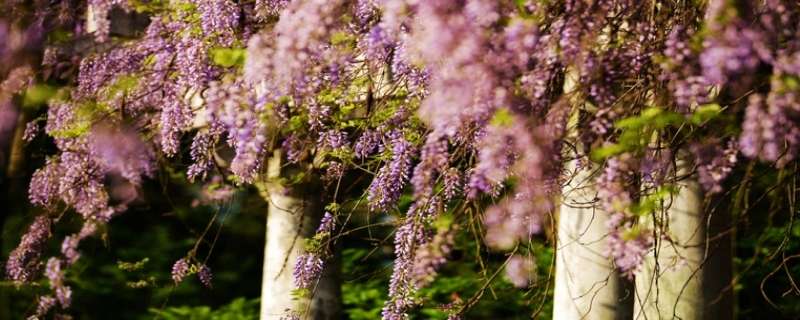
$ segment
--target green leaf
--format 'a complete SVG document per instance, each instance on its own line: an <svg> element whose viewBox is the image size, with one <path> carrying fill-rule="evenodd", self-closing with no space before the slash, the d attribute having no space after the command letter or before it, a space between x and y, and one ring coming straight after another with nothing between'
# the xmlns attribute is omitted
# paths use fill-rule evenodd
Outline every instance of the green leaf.
<svg viewBox="0 0 800 320"><path fill-rule="evenodd" d="M642 117L630 117L628 118L622 119L618 121L615 123L615 127L622 129L637 129L642 127L646 124L646 120Z"/></svg>
<svg viewBox="0 0 800 320"><path fill-rule="evenodd" d="M800 89L800 78L799 80L797 76L785 76L781 79L783 80L783 84L790 90L796 90Z"/></svg>
<svg viewBox="0 0 800 320"><path fill-rule="evenodd" d="M355 38L349 34L345 32L336 32L331 35L331 44L333 45L337 45L350 43L355 41Z"/></svg>
<svg viewBox="0 0 800 320"><path fill-rule="evenodd" d="M648 119L652 119L662 114L663 110L657 107L649 107L642 112L641 117Z"/></svg>
<svg viewBox="0 0 800 320"><path fill-rule="evenodd" d="M693 124L698 125L702 124L717 117L721 112L722 107L718 104L705 104L707 105L702 105L697 108L694 113L691 114L690 120Z"/></svg>
<svg viewBox="0 0 800 320"><path fill-rule="evenodd" d="M23 106L27 108L31 108L39 106L44 104L58 92L56 87L44 84L37 84L26 89L23 98Z"/></svg>
<svg viewBox="0 0 800 320"><path fill-rule="evenodd" d="M125 76L121 76L116 79L108 88L109 96L111 97L115 96L120 93L127 92L131 91L133 89L137 86L139 82L139 78L134 75L127 75Z"/></svg>
<svg viewBox="0 0 800 320"><path fill-rule="evenodd" d="M599 162L608 158L625 152L627 148L623 145L619 144L610 144L599 148L592 151L592 159Z"/></svg>
<svg viewBox="0 0 800 320"><path fill-rule="evenodd" d="M453 215L448 212L442 214L438 217L434 223L435 228L439 231L442 231L449 230L454 220Z"/></svg>
<svg viewBox="0 0 800 320"><path fill-rule="evenodd" d="M62 29L56 29L54 30L48 34L49 40L55 43L65 43L71 40L73 35L73 33Z"/></svg>
<svg viewBox="0 0 800 320"><path fill-rule="evenodd" d="M335 202L330 202L325 208L325 210L333 214L338 212L340 210L340 206L339 204Z"/></svg>
<svg viewBox="0 0 800 320"><path fill-rule="evenodd" d="M667 202L669 199L678 194L679 188L672 184L665 184L657 189L654 193L644 196L639 202L639 203L631 208L633 212L641 216L649 215L651 213L661 207L662 204Z"/></svg>
<svg viewBox="0 0 800 320"><path fill-rule="evenodd" d="M491 125L499 127L504 127L509 126L513 124L514 118L508 109L504 108L499 108L494 114L491 120Z"/></svg>
<svg viewBox="0 0 800 320"><path fill-rule="evenodd" d="M213 62L219 66L226 67L243 66L246 58L246 53L245 49L239 48L214 48L210 50L211 57Z"/></svg>

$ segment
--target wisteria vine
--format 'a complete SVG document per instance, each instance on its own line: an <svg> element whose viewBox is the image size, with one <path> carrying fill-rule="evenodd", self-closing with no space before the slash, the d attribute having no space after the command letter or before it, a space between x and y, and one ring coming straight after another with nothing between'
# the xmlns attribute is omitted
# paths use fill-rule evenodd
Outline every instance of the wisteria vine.
<svg viewBox="0 0 800 320"><path fill-rule="evenodd" d="M41 278L42 265L53 293L40 297L35 317L40 317L56 306L69 307L71 290L63 275L80 257L80 241L95 235L138 196L118 190L136 190L166 162L187 153L192 162L185 169L187 178L199 181L221 174L232 174L231 186L263 182L265 159L281 148L289 163L312 170L330 184L348 174L372 174L364 194L370 211L398 215L394 264L383 320L408 319L408 312L422 302L415 299L414 292L432 281L451 249L459 224L468 219L457 210L464 202L479 205L488 248L509 252L539 234L555 211L566 178L562 170L572 147L582 163L594 162L602 168L596 179L599 208L611 214L608 253L620 271L631 277L653 245L653 231L638 223L640 204L674 187L683 176L673 165L682 156L708 195L723 192L727 176L748 157L780 169L796 161L800 150L800 7L794 1L708 1L707 6L660 0L524 1L455 0L373 0L245 1L219 0L153 1L93 0L43 4L34 10L35 21L24 29L22 20L0 21L0 61L9 61L41 42L41 62L0 69L0 133L4 139L17 116L10 99L37 85L59 83L47 100L46 116L29 121L24 140L51 139L59 149L32 176L28 194L30 202L43 208L5 264L7 277L20 285ZM338 212L326 213L315 237L319 246L301 256L294 268L297 288L312 288L329 258ZM81 231L62 239L61 255L43 262L43 249L63 207L77 212L84 221ZM194 272L205 286L211 287L211 269L189 256L176 261L171 276L176 284ZM531 257L515 254L506 268L516 286L530 285ZM148 17L133 34L115 34L113 12ZM70 40L42 40L43 32L69 30ZM433 226L444 213L456 216L449 227ZM408 191L413 203L402 213L397 202ZM731 125L738 130L713 130L720 123ZM578 141L567 139L569 129L577 131ZM228 160L220 150L227 148L234 153ZM11 3L2 8L19 15Z"/></svg>

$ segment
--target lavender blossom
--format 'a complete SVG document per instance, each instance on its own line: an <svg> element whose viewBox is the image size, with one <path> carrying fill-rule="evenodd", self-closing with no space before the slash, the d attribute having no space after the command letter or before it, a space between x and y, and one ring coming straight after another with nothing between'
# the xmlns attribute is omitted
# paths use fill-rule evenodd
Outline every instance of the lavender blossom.
<svg viewBox="0 0 800 320"><path fill-rule="evenodd" d="M293 272L295 287L302 289L310 289L321 278L325 265L325 261L330 253L324 248L319 248L317 252L307 252L298 257ZM331 213L325 212L317 229L314 238L321 242L325 242L331 237L336 225L336 219Z"/></svg>
<svg viewBox="0 0 800 320"><path fill-rule="evenodd" d="M210 269L206 264L203 264L198 267L197 275L200 282L207 288L211 288L212 286L212 280L213 276ZM176 283L181 281L177 280ZM174 280L174 276L173 274L173 278Z"/></svg>
<svg viewBox="0 0 800 320"><path fill-rule="evenodd" d="M284 140L281 145L282 150L286 153L286 157L289 163L298 163L302 160L304 156L303 143L296 134L289 134Z"/></svg>
<svg viewBox="0 0 800 320"><path fill-rule="evenodd" d="M392 41L380 25L376 25L366 34L361 44L364 48L366 56L369 60L377 62L385 61L390 55L393 49L396 44ZM362 0L358 2L366 2L368 1Z"/></svg>
<svg viewBox="0 0 800 320"><path fill-rule="evenodd" d="M187 175L190 180L200 179L204 179L209 170L213 167L214 162L213 155L213 150L216 144L218 137L217 133L205 131L197 134L192 142L190 154L194 162L187 170Z"/></svg>
<svg viewBox="0 0 800 320"><path fill-rule="evenodd" d="M443 194L445 202L449 201L455 198L462 191L463 185L463 180L461 174L458 169L454 168L450 168L445 171L444 175L443 188Z"/></svg>
<svg viewBox="0 0 800 320"><path fill-rule="evenodd" d="M59 179L61 174L59 164L56 158L50 158L43 167L36 170L31 178L28 191L30 203L47 208L52 207L59 198Z"/></svg>
<svg viewBox="0 0 800 320"><path fill-rule="evenodd" d="M700 55L699 60L702 67L704 77L714 84L722 84L735 77L740 76L745 76L755 69L760 62L758 51L761 50L763 36L754 30L743 27L736 23L730 23L716 36L708 37L703 44L704 50Z"/></svg>
<svg viewBox="0 0 800 320"><path fill-rule="evenodd" d="M444 230L436 233L431 241L423 245L416 251L411 274L415 282L415 287L422 287L433 281L437 272L447 261L448 256L451 252L454 244L454 234L453 230Z"/></svg>
<svg viewBox="0 0 800 320"><path fill-rule="evenodd" d="M115 129L110 126L96 126L92 131L88 139L90 152L95 158L95 160L104 172L112 173L120 175L135 185L140 185L142 176L151 177L155 170L154 159L152 152L147 145L145 145L134 131L125 129L121 130Z"/></svg>
<svg viewBox="0 0 800 320"><path fill-rule="evenodd" d="M45 274L49 281L51 289L54 290L56 299L58 301L62 308L69 308L71 301L71 297L72 293L71 288L64 284L64 277L62 267L62 261L57 258L50 258L47 263L45 270L46 270Z"/></svg>
<svg viewBox="0 0 800 320"><path fill-rule="evenodd" d="M356 141L354 148L354 152L357 158L363 159L369 156L379 148L381 144L381 133L377 131L373 130L368 130L363 133Z"/></svg>
<svg viewBox="0 0 800 320"><path fill-rule="evenodd" d="M405 223L398 228L395 234L395 253L396 257L394 262L392 275L390 279L389 292L389 299L384 305L382 312L382 319L386 320L407 319L406 311L416 304L416 302L412 294L415 289L411 280L411 275L413 271L413 260L415 248L422 236L420 225L413 218L409 218Z"/></svg>
<svg viewBox="0 0 800 320"><path fill-rule="evenodd" d="M320 277L324 267L324 261L317 255L313 253L305 253L298 257L294 267L293 275L295 286L302 289L308 289L312 287Z"/></svg>
<svg viewBox="0 0 800 320"><path fill-rule="evenodd" d="M514 160L514 154L510 152L510 137L506 136L502 137L498 136L490 135L491 140L487 139L481 142L482 148L478 155L479 158L476 166L471 173L468 183L468 197L473 198L477 197L481 193L488 193L492 195L497 195L502 184L508 175L508 171Z"/></svg>
<svg viewBox="0 0 800 320"><path fill-rule="evenodd" d="M632 279L634 274L643 264L645 255L651 250L653 240L651 235L638 228L633 227L630 222L625 222L625 216L621 213L614 213L607 222L607 226L610 231L607 240L609 246L607 254L613 258L615 266L628 278Z"/></svg>
<svg viewBox="0 0 800 320"><path fill-rule="evenodd" d="M22 238L19 244L10 254L6 266L6 276L16 284L27 283L35 279L41 263L39 260L45 245L51 234L50 232L51 220L43 215L36 217Z"/></svg>
<svg viewBox="0 0 800 320"><path fill-rule="evenodd" d="M264 122L259 120L257 106L246 85L241 83L236 83L224 88L219 84L213 83L207 93L208 105L210 112L221 124L228 133L228 144L234 147L236 153L231 163L231 171L244 183L252 182L261 166L266 142L266 126Z"/></svg>
<svg viewBox="0 0 800 320"><path fill-rule="evenodd" d="M325 212L317 229L315 234L320 235L325 234L330 236L334 230L336 226L336 220L334 216L329 212Z"/></svg>
<svg viewBox="0 0 800 320"><path fill-rule="evenodd" d="M287 6L290 1L288 0L256 0L256 4L255 4L257 12L261 15L278 16L283 9Z"/></svg>
<svg viewBox="0 0 800 320"><path fill-rule="evenodd" d="M190 266L189 261L185 258L181 258L174 263L171 272L171 276L176 285L183 281L184 278L188 275L190 270Z"/></svg>
<svg viewBox="0 0 800 320"><path fill-rule="evenodd" d="M204 0L200 1L196 1L198 10L201 18L201 27L206 37L217 36L223 46L230 46L235 39L234 33L239 26L240 11L238 6L235 2L228 0Z"/></svg>
<svg viewBox="0 0 800 320"><path fill-rule="evenodd" d="M281 11L280 18L274 28L268 33L263 33L252 38L248 45L248 55L255 58L245 64L245 76L252 83L264 83L275 97L285 96L294 93L313 92L317 86L310 78L324 71L330 63L338 60L328 48L326 42L340 20L338 14L344 2L340 0L330 1L320 0L289 2L285 9ZM263 7L275 7L264 2ZM269 78L270 82L262 82Z"/></svg>
<svg viewBox="0 0 800 320"><path fill-rule="evenodd" d="M521 288L525 288L531 285L535 279L535 269L536 267L533 260L533 257L527 256L513 255L509 260L505 268L505 274L514 286Z"/></svg>
<svg viewBox="0 0 800 320"><path fill-rule="evenodd" d="M721 183L730 173L737 162L738 144L734 141L729 141L724 147L717 141L711 141L707 143L702 143L695 144L690 147L695 159L697 165L698 179L700 183L707 192L712 193L718 193L723 190Z"/></svg>
<svg viewBox="0 0 800 320"><path fill-rule="evenodd" d="M327 149L332 150L341 149L347 147L348 142L347 132L342 131L333 129L323 132L320 136L320 146Z"/></svg>
<svg viewBox="0 0 800 320"><path fill-rule="evenodd" d="M40 317L44 317L49 311L51 309L55 306L57 302L55 297L49 296L42 296L38 298L38 303L36 309L35 315L34 315L33 319L37 319Z"/></svg>
<svg viewBox="0 0 800 320"><path fill-rule="evenodd" d="M162 149L165 154L169 156L173 156L179 151L181 132L187 128L192 118L191 110L180 97L174 96L166 100L161 113L161 117L160 121L161 125L160 136Z"/></svg>
<svg viewBox="0 0 800 320"><path fill-rule="evenodd" d="M31 121L26 124L26 128L25 128L23 136L23 140L27 142L30 142L34 140L41 130L40 126L38 122L39 121Z"/></svg>
<svg viewBox="0 0 800 320"><path fill-rule="evenodd" d="M427 140L421 151L420 162L415 168L411 180L414 190L414 194L416 198L423 198L433 193L433 188L437 178L447 167L449 162L448 141L442 137L434 135L429 135Z"/></svg>
<svg viewBox="0 0 800 320"><path fill-rule="evenodd" d="M392 138L391 142L392 148L392 159L380 169L377 175L369 187L368 198L370 209L374 211L385 211L390 209L397 201L404 186L408 179L408 176L414 151L413 146L404 138L400 132L395 132L391 134Z"/></svg>
<svg viewBox="0 0 800 320"><path fill-rule="evenodd" d="M88 0L89 11L91 14L90 18L91 20L86 23L94 24L94 30L95 40L102 43L108 41L111 23L108 16L113 6L121 6L127 9L127 1L121 0Z"/></svg>
<svg viewBox="0 0 800 320"><path fill-rule="evenodd" d="M90 220L87 220L78 233L66 236L62 242L61 251L62 254L66 260L65 263L69 266L74 264L80 257L80 253L77 249L82 240L94 234L97 229L97 223Z"/></svg>

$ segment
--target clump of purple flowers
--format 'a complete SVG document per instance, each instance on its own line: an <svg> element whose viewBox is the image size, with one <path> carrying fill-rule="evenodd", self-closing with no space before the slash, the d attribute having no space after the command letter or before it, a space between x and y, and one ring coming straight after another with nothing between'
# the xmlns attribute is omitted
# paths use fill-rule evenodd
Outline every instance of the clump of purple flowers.
<svg viewBox="0 0 800 320"><path fill-rule="evenodd" d="M630 221L626 222L625 216L621 213L614 213L607 222L607 227L610 231L607 240L609 246L607 254L613 258L615 266L627 277L631 280L644 262L644 258L651 249L653 244L653 239L652 235L639 228L633 226Z"/></svg>
<svg viewBox="0 0 800 320"><path fill-rule="evenodd" d="M525 288L531 285L535 278L535 273L536 267L532 256L523 256L516 254L510 257L505 267L505 273L507 277L513 285L519 288Z"/></svg>
<svg viewBox="0 0 800 320"><path fill-rule="evenodd" d="M53 257L48 260L45 273L50 283L50 287L55 293L56 300L58 301L62 308L68 308L71 303L72 292L70 287L64 284L64 276L62 268L62 262L60 259Z"/></svg>
<svg viewBox="0 0 800 320"><path fill-rule="evenodd" d="M737 162L738 148L736 141L729 141L724 147L715 141L708 142L710 143L692 145L691 148L694 154L697 164L698 180L705 190L711 193L717 193L722 191L722 181L732 172L733 168Z"/></svg>
<svg viewBox="0 0 800 320"><path fill-rule="evenodd" d="M203 264L198 267L197 274L199 280L206 288L210 288L212 287L212 283L213 275L210 268L205 264Z"/></svg>
<svg viewBox="0 0 800 320"><path fill-rule="evenodd" d="M50 231L51 221L46 215L41 215L36 217L22 238L19 245L10 254L6 266L6 276L17 284L27 283L35 278L41 264L40 257L47 241L51 235Z"/></svg>
<svg viewBox="0 0 800 320"><path fill-rule="evenodd" d="M402 190L408 179L412 158L415 152L414 147L403 137L401 132L396 131L391 134L392 157L390 161L380 169L377 175L369 187L368 198L370 209L374 211L387 211L394 205L399 198Z"/></svg>
<svg viewBox="0 0 800 320"><path fill-rule="evenodd" d="M306 289L311 288L319 278L324 268L324 262L321 257L314 253L305 253L297 258L293 273L295 285L297 288Z"/></svg>
<svg viewBox="0 0 800 320"><path fill-rule="evenodd" d="M328 251L326 242L329 241L336 226L336 218L330 213L326 211L317 230L313 239L318 242L321 246L303 254L299 256L295 264L293 274L295 286L300 289L310 289L321 278L325 265L325 261L330 253Z"/></svg>
<svg viewBox="0 0 800 320"><path fill-rule="evenodd" d="M182 282L185 277L189 274L190 270L190 266L189 262L187 258L181 258L174 263L171 272L171 276L175 284Z"/></svg>

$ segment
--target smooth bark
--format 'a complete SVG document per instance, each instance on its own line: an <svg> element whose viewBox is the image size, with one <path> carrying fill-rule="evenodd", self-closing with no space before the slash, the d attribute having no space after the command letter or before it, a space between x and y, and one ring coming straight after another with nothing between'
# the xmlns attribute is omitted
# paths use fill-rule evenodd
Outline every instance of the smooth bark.
<svg viewBox="0 0 800 320"><path fill-rule="evenodd" d="M316 186L308 184L301 185L290 188L280 184L278 180L286 170L281 164L281 153L278 149L268 161L268 179L266 189L268 196L268 210L262 281L261 319L279 319L287 314L287 310L300 311L302 319L338 319L340 309L339 296L339 284L336 277L338 264L334 263L328 266L314 291L312 299L295 297L291 292L295 289L293 277L294 265L297 257L303 253L304 239L313 235L321 215L320 194Z"/></svg>
<svg viewBox="0 0 800 320"><path fill-rule="evenodd" d="M608 230L605 223L611 216L596 206L597 191L594 185L594 174L591 168L577 168L574 160L567 165L573 179L564 188L558 218L554 304L553 319L630 319L632 312L632 293L630 282L623 278L615 268L611 259L606 255Z"/></svg>
<svg viewBox="0 0 800 320"><path fill-rule="evenodd" d="M567 157L575 159L567 163L565 168L570 179L562 190L562 196L557 219L556 269L553 314L553 318L558 320L587 319L630 319L632 314L632 284L621 276L614 266L611 258L606 255L608 230L605 224L611 215L599 208L595 183L597 170L589 161L579 166L577 158L579 154L584 154L578 135L579 113L581 109L575 101L571 101L574 110L569 121L567 139L574 148ZM579 71L570 67L565 74L564 85L564 93L568 96L575 96L576 85L579 78Z"/></svg>
<svg viewBox="0 0 800 320"><path fill-rule="evenodd" d="M664 211L644 221L649 227L668 232L666 237L655 239L655 250L646 257L644 265L636 275L636 286L635 319L733 319L732 296L730 290L723 289L731 280L732 255L730 237L717 237L711 242L709 236L715 236L717 227L725 217L722 212L710 217L704 211L704 195L696 179L691 176L677 183L679 190ZM683 161L678 161L679 177L690 172L689 164Z"/></svg>

